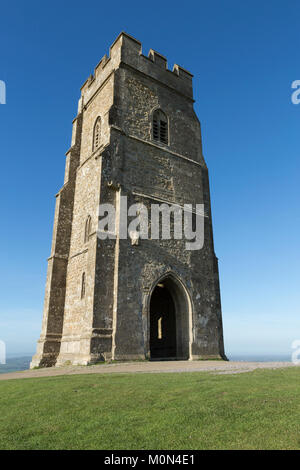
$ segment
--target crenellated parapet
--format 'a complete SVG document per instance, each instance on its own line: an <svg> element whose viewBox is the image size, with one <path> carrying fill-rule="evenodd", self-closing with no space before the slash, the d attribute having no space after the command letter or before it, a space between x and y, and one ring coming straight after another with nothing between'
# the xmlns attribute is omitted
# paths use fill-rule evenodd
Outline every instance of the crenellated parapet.
<svg viewBox="0 0 300 470"><path fill-rule="evenodd" d="M193 99L192 74L178 65L174 64L173 70L168 69L167 60L164 56L150 48L148 56L143 55L141 42L124 32L121 32L110 48L109 52L109 56L105 55L103 57L95 68L93 73L86 81L81 88L81 97L79 101L79 112L84 108L97 90L110 76L118 67L130 67L149 77L160 82L184 95L188 98Z"/></svg>

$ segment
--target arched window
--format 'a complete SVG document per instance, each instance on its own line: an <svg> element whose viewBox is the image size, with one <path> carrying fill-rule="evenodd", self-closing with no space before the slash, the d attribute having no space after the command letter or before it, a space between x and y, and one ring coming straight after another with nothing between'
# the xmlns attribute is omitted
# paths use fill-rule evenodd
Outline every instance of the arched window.
<svg viewBox="0 0 300 470"><path fill-rule="evenodd" d="M82 276L81 291L81 298L82 300L85 296L86 285L85 278L85 273L83 273Z"/></svg>
<svg viewBox="0 0 300 470"><path fill-rule="evenodd" d="M168 144L168 119L165 113L159 109L158 109L154 111L153 116L153 139L156 141L161 142L165 144Z"/></svg>
<svg viewBox="0 0 300 470"><path fill-rule="evenodd" d="M93 151L97 150L98 147L99 149L101 137L101 119L102 118L98 117L95 124L94 128L93 141Z"/></svg>
<svg viewBox="0 0 300 470"><path fill-rule="evenodd" d="M88 242L91 230L91 218L92 217L88 216L85 223L84 240L85 244L86 243Z"/></svg>

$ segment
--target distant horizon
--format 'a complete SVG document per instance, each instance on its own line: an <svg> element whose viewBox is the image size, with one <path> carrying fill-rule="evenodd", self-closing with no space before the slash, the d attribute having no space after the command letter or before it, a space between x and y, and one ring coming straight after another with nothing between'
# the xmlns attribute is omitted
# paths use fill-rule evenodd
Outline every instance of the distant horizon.
<svg viewBox="0 0 300 470"><path fill-rule="evenodd" d="M291 353L286 352L278 353L279 352L273 353L263 353L265 352L259 353L254 353L248 352L250 353L245 352L239 353L235 352L233 353L226 353L227 358L228 357L239 357L243 358L250 357L266 357L264 358L271 357L290 357L291 359ZM36 353L34 352L21 352L19 353L13 353L7 354L7 359L19 358L26 357L31 357Z"/></svg>

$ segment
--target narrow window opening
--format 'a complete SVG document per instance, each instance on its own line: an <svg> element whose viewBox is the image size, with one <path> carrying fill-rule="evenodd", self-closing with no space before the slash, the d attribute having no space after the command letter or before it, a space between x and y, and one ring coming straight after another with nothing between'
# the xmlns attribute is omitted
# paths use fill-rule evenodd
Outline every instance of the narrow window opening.
<svg viewBox="0 0 300 470"><path fill-rule="evenodd" d="M158 339L162 339L162 318L161 316L158 320Z"/></svg>
<svg viewBox="0 0 300 470"><path fill-rule="evenodd" d="M85 226L84 237L84 242L86 243L88 242L91 230L91 218L89 215L86 220Z"/></svg>
<svg viewBox="0 0 300 470"><path fill-rule="evenodd" d="M83 273L82 276L81 292L81 298L82 300L85 296L86 285L85 280L85 273Z"/></svg>
<svg viewBox="0 0 300 470"><path fill-rule="evenodd" d="M156 141L161 142L165 144L168 144L168 123L167 116L160 110L156 110L153 115L153 139Z"/></svg>
<svg viewBox="0 0 300 470"><path fill-rule="evenodd" d="M93 151L97 150L97 147L98 149L100 145L101 133L101 119L102 118L98 117L95 124L94 128L93 143Z"/></svg>

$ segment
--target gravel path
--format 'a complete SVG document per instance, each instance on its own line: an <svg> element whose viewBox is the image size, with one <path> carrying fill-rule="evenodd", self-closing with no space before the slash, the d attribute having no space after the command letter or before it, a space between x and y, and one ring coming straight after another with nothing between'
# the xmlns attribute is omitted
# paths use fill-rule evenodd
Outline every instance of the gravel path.
<svg viewBox="0 0 300 470"><path fill-rule="evenodd" d="M207 371L219 374L233 374L237 373L250 372L257 369L275 369L287 367L296 367L292 362L252 362L198 361L163 361L161 362L138 362L122 363L102 364L90 366L71 366L56 368L47 368L23 371L4 374L0 374L0 380L34 378L57 376L81 374L124 373L165 373L188 372L202 372Z"/></svg>

